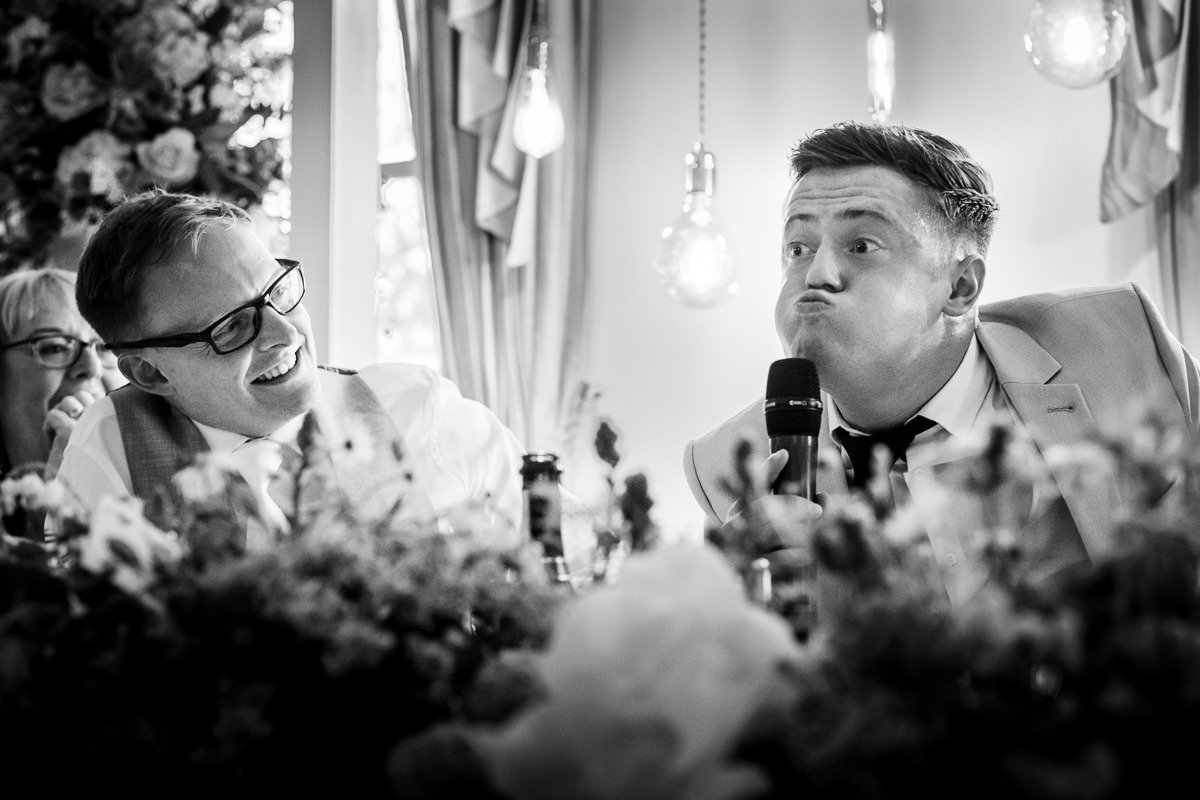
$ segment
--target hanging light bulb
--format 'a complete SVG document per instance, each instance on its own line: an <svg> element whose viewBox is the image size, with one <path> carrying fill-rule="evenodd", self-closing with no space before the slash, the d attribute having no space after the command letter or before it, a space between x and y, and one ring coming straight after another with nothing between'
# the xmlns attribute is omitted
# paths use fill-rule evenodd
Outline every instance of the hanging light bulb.
<svg viewBox="0 0 1200 800"><path fill-rule="evenodd" d="M513 130L514 142L520 150L535 158L541 158L562 146L565 133L562 110L557 98L548 64L549 36L544 20L544 9L541 0L535 6L527 52L527 62L523 72Z"/></svg>
<svg viewBox="0 0 1200 800"><path fill-rule="evenodd" d="M699 0L700 25L698 114L699 120L699 138L685 158L685 196L681 213L672 224L663 229L653 264L658 280L668 297L684 305L701 308L717 305L736 291L736 263L730 241L713 215L712 204L715 176L715 157L704 145L705 95L705 61L706 31L705 0Z"/></svg>
<svg viewBox="0 0 1200 800"><path fill-rule="evenodd" d="M1124 0L1036 0L1027 18L1024 45L1031 62L1046 78L1069 88L1081 88L1093 85L1109 78L1118 70L1125 50L1129 32Z"/></svg>
<svg viewBox="0 0 1200 800"><path fill-rule="evenodd" d="M891 113L895 84L894 44L887 18L886 0L867 0L869 27L867 43L868 85L871 100L869 110L872 120L879 123L887 122Z"/></svg>
<svg viewBox="0 0 1200 800"><path fill-rule="evenodd" d="M704 308L715 305L736 291L736 268L731 244L712 214L712 200L715 172L715 157L698 141L685 158L685 196L680 216L663 230L654 263L660 284L670 298L685 305Z"/></svg>

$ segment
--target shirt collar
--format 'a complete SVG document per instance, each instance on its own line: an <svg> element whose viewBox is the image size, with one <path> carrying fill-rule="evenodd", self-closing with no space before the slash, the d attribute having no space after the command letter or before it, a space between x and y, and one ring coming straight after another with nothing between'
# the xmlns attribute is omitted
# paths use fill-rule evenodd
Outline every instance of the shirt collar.
<svg viewBox="0 0 1200 800"><path fill-rule="evenodd" d="M267 437L248 437L244 435L223 430L192 420L206 440L212 453L225 454L232 453L246 443L257 438L267 438L273 441L296 448L299 431L303 424L306 415L301 414L288 422Z"/></svg>
<svg viewBox="0 0 1200 800"><path fill-rule="evenodd" d="M967 350L960 364L950 379L914 416L923 416L937 423L954 437L968 436L986 400L993 380L991 368L983 354L976 337L972 336ZM868 435L846 423L832 398L826 395L828 399L829 421L830 431L842 427L855 435Z"/></svg>

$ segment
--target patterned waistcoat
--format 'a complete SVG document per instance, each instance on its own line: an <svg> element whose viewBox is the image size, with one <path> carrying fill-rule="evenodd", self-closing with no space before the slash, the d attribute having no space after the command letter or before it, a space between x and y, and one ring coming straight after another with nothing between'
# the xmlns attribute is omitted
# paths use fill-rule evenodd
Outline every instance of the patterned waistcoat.
<svg viewBox="0 0 1200 800"><path fill-rule="evenodd" d="M408 470L393 456L391 444L400 441L400 434L394 421L362 378L354 372L323 367L318 372L322 392L311 413L328 446L335 480L362 519L375 519L392 510L402 497L411 501ZM156 488L169 482L176 471L190 464L196 456L209 450L208 442L194 423L159 396L141 391L130 385L111 392L130 474L133 494L145 500L153 497ZM372 455L367 458L342 446L346 439L343 430L351 425L367 435L374 446Z"/></svg>

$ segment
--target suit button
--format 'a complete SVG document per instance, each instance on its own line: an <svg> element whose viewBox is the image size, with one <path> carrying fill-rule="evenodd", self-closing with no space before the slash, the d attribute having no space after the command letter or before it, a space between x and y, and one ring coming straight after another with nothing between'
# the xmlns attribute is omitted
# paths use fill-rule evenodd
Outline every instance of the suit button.
<svg viewBox="0 0 1200 800"><path fill-rule="evenodd" d="M953 553L947 553L943 559L945 566L951 568L955 567L958 562L957 556Z"/></svg>

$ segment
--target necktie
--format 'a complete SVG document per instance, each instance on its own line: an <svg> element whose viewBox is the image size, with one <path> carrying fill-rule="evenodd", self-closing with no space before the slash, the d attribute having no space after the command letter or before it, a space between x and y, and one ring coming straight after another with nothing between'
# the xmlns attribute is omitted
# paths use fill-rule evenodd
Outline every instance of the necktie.
<svg viewBox="0 0 1200 800"><path fill-rule="evenodd" d="M852 487L865 487L872 476L876 463L873 456L876 447L881 445L886 448L885 453L889 456L887 468L889 472L896 462L906 458L907 449L917 435L933 427L938 423L921 416L916 416L901 426L873 435L854 435L841 426L831 432L833 436L848 454L854 473L851 483Z"/></svg>
<svg viewBox="0 0 1200 800"><path fill-rule="evenodd" d="M249 439L235 450L234 456L257 501L262 521L270 532L276 535L286 534L290 528L289 519L294 513L294 477L291 470L294 452L290 447L269 439Z"/></svg>

